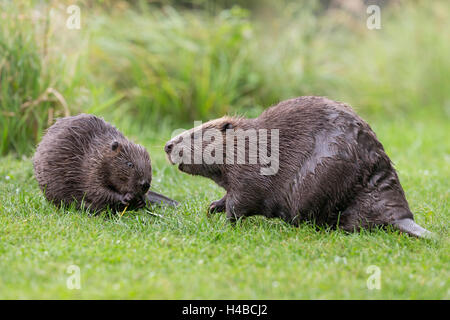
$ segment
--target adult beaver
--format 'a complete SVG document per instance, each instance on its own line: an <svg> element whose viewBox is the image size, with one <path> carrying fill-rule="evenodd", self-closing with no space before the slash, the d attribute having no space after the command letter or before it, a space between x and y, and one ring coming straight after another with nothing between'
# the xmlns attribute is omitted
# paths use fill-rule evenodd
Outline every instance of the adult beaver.
<svg viewBox="0 0 450 320"><path fill-rule="evenodd" d="M152 169L149 155L145 148L129 141L123 134L110 124L95 116L86 114L62 118L49 128L38 146L33 159L35 175L41 189L47 199L57 205L75 203L79 209L83 202L85 207L93 211L101 211L109 207L120 211L127 206L131 209L143 208L146 204L146 198L151 202L161 202L173 204L170 199L153 192L146 194L150 187L152 176Z"/></svg>
<svg viewBox="0 0 450 320"><path fill-rule="evenodd" d="M404 232L419 237L428 236L432 234L415 223L396 172L391 162L370 126L357 115L350 106L321 97L307 96L284 101L264 111L259 117L252 119L225 117L211 121L183 133L167 142L165 150L172 164L178 163L181 171L210 178L225 189L228 193L221 199L210 204L210 212L226 211L228 218L232 220L253 215L263 215L267 217L278 217L297 226L302 221L310 221L319 226L325 225L350 231L377 226L392 225ZM254 152L256 145L259 152Z"/></svg>

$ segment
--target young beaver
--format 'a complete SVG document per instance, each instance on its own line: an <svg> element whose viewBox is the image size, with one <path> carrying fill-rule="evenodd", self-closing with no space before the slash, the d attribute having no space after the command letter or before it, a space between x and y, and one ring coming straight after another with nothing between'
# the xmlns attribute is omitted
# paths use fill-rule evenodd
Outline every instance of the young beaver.
<svg viewBox="0 0 450 320"><path fill-rule="evenodd" d="M102 211L108 206L113 209L121 210L127 206L131 209L137 209L145 206L145 195L149 189L152 177L152 169L149 155L144 147L131 142L113 126L96 116L84 114L62 118L49 128L38 146L33 159L35 175L41 189L48 200L59 206L63 204L67 205L75 201L78 208L80 208L83 200L85 206L93 211Z"/></svg>
<svg viewBox="0 0 450 320"><path fill-rule="evenodd" d="M350 231L377 226L392 225L404 232L419 237L426 237L432 234L415 223L396 172L382 145L368 124L355 114L350 106L321 97L307 96L284 101L264 111L258 118L250 119L225 117L208 122L181 134L167 142L165 149L171 164L178 163L181 171L210 178L225 189L228 193L221 199L210 204L209 212L225 211L230 220L259 214L268 217L278 217L297 226L302 221L311 221L320 226L326 225ZM258 146L270 146L265 160L262 156L266 151L258 147L258 158L250 154L252 147L251 132L268 132L269 138L260 135ZM229 135L234 133L238 140L243 137L240 151L235 139L229 140ZM269 169L267 158L269 153L277 157ZM235 153L241 161L233 161ZM192 159L200 151L200 158ZM218 158L223 161L210 161Z"/></svg>

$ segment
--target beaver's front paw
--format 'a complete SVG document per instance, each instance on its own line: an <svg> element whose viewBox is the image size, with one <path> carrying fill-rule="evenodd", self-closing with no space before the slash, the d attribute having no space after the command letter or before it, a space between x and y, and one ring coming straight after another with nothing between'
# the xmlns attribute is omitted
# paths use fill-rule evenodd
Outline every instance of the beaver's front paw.
<svg viewBox="0 0 450 320"><path fill-rule="evenodd" d="M146 204L144 196L137 196L133 201L132 206L133 204L133 208L138 209L140 209L146 206Z"/></svg>
<svg viewBox="0 0 450 320"><path fill-rule="evenodd" d="M135 195L132 199L128 200L129 199L126 199L128 204L126 205L128 206L127 209L131 211L134 210L140 209L146 206L146 204L144 196L140 195Z"/></svg>
<svg viewBox="0 0 450 320"><path fill-rule="evenodd" d="M208 214L211 214L219 212L224 212L226 209L225 201L225 197L221 199L216 201L211 202L208 209Z"/></svg>
<svg viewBox="0 0 450 320"><path fill-rule="evenodd" d="M121 197L120 201L123 205L128 206L133 198L134 198L133 194L129 193L127 193Z"/></svg>

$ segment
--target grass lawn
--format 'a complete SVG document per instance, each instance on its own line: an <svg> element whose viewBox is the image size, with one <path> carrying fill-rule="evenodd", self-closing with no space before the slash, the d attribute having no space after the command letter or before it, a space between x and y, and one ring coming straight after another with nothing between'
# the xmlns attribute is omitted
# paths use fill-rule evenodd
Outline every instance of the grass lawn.
<svg viewBox="0 0 450 320"><path fill-rule="evenodd" d="M425 299L450 299L450 289L448 225L450 214L448 207L450 145L448 119L439 117L399 116L388 120L373 118L369 121L396 166L411 208L418 223L439 236L437 241L420 240L392 231L379 231L348 234L338 231L317 231L307 225L296 228L277 220L254 217L238 222L236 226L228 225L223 213L208 219L205 213L210 201L220 198L224 192L210 180L181 173L167 163L163 150L164 142L170 138L171 129L159 128L139 131L126 124L117 126L129 137L147 147L153 162L153 189L179 200L183 204L177 209L154 209L162 218L143 212L128 212L122 217L94 216L74 210L58 210L45 201L33 176L31 159L0 158L0 298L5 299L78 299L100 298L151 299ZM81 272L81 290L69 290L66 284L69 265L77 265ZM376 265L380 269L381 290L369 290L367 286L367 267Z"/></svg>

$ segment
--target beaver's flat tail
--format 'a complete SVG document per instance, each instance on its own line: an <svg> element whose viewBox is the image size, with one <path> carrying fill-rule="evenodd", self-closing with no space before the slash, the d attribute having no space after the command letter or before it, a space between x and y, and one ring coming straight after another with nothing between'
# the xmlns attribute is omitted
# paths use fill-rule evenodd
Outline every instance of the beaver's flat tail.
<svg viewBox="0 0 450 320"><path fill-rule="evenodd" d="M410 219L401 219L394 222L393 225L395 227L402 232L406 233L412 236L414 236L418 238L435 239L435 234L425 229L414 222L414 220Z"/></svg>
<svg viewBox="0 0 450 320"><path fill-rule="evenodd" d="M146 195L146 199L148 203L158 205L168 206L172 207L176 207L180 204L178 202L163 195L156 192L150 190Z"/></svg>

